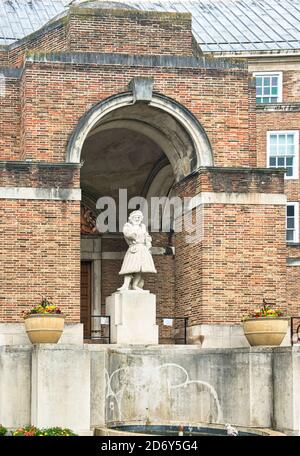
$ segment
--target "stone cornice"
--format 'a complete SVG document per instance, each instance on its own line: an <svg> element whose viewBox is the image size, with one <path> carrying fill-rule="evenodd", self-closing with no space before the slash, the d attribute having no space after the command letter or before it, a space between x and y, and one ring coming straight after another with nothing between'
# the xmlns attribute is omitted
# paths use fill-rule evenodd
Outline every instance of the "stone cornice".
<svg viewBox="0 0 300 456"><path fill-rule="evenodd" d="M286 205L287 199L286 195L282 194L256 193L218 192L201 192L193 197L190 201L187 207L187 211L192 210L202 205L207 204L218 204L241 205Z"/></svg>
<svg viewBox="0 0 300 456"><path fill-rule="evenodd" d="M28 160L20 161L12 161L9 160L5 161L0 161L0 170L1 168L10 169L18 169L41 168L81 168L82 164L80 163L70 163L64 162L58 163L48 162L26 161Z"/></svg>
<svg viewBox="0 0 300 456"><path fill-rule="evenodd" d="M256 107L256 111L259 112L261 111L266 112L300 112L300 103L298 102L295 102L291 103L281 103L261 104L257 104Z"/></svg>
<svg viewBox="0 0 300 456"><path fill-rule="evenodd" d="M76 189L68 188L45 188L23 187L0 187L0 199L23 200L48 200L71 201L81 201L81 189L75 188Z"/></svg>
<svg viewBox="0 0 300 456"><path fill-rule="evenodd" d="M66 52L56 53L46 53L32 52L27 54L25 62L32 63L40 63L79 64L87 65L90 64L117 66L115 65L126 66L161 67L180 68L200 68L217 70L221 71L226 70L242 70L247 71L247 63L241 59L215 59L212 57L195 57L185 56L163 55L138 55L111 53L70 53Z"/></svg>
<svg viewBox="0 0 300 456"><path fill-rule="evenodd" d="M172 19L179 19L192 20L192 14L189 12L175 12L157 11L153 11L139 10L135 8L131 9L119 7L119 8L114 7L114 8L105 7L99 8L93 8L75 5L69 7L69 11L67 13L70 17L71 15L82 16L107 16L108 14L119 17L144 18L144 17L149 18Z"/></svg>
<svg viewBox="0 0 300 456"><path fill-rule="evenodd" d="M247 174L252 173L256 173L277 174L282 174L286 172L286 168L275 168L243 167L227 167L209 166L205 166L207 167L202 167L198 168L197 173L205 172L206 171L218 173L243 173Z"/></svg>
<svg viewBox="0 0 300 456"><path fill-rule="evenodd" d="M288 259L287 257L287 266L300 266L300 257L297 257L293 258L289 257Z"/></svg>

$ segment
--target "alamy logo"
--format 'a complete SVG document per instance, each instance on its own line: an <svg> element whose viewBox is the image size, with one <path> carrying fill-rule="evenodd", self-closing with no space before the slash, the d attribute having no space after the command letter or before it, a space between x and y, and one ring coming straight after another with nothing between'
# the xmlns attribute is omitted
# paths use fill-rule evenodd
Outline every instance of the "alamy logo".
<svg viewBox="0 0 300 456"><path fill-rule="evenodd" d="M141 197L134 197L128 200L127 189L119 189L119 197L118 202L110 196L100 197L97 202L96 207L100 212L96 222L99 233L113 233L120 232L127 221L129 212L139 209L143 214L143 221L151 232L172 232L179 233L184 232L186 243L199 243L203 238L203 226L204 210L203 205L194 205L194 198L166 197L152 197L148 199Z"/></svg>

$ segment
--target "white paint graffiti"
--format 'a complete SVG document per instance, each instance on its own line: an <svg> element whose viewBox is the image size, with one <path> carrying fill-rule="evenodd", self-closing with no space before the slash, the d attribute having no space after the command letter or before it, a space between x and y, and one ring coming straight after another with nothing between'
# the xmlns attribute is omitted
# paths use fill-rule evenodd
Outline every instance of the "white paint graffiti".
<svg viewBox="0 0 300 456"><path fill-rule="evenodd" d="M136 390L140 390L140 385L134 381L134 377L143 378L147 378L149 371L143 367L138 368L138 375L133 375L133 371L137 369L136 367L131 367L127 366L116 369L110 376L107 370L105 370L106 382L106 399L109 409L111 409L111 404L115 404L117 409L114 412L115 419L122 422L122 406L121 408L124 393L129 382ZM167 377L167 387L169 395L175 389L185 388L190 385L195 384L204 387L210 394L213 397L216 409L216 413L214 422L218 423L222 421L222 412L219 399L216 391L210 383L200 380L194 380L190 379L188 372L183 366L175 363L164 363L164 364L151 368L158 374L163 369L167 368L173 370ZM178 382L174 381L178 376L179 372L183 375L182 381ZM124 377L123 382L120 377L122 374ZM126 380L130 378L130 382Z"/></svg>

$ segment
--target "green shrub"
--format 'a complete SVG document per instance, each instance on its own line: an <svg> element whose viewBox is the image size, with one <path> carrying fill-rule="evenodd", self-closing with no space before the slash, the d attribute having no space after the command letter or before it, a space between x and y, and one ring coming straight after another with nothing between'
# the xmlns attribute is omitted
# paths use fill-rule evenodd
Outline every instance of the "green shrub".
<svg viewBox="0 0 300 456"><path fill-rule="evenodd" d="M53 427L54 428L49 428L41 429L39 435L44 436L75 436L76 434L71 431L71 430L67 428Z"/></svg>
<svg viewBox="0 0 300 456"><path fill-rule="evenodd" d="M16 430L12 435L15 436L74 436L77 435L70 430L71 429L57 427L40 429L33 426L26 426Z"/></svg>
<svg viewBox="0 0 300 456"><path fill-rule="evenodd" d="M7 432L7 430L4 426L0 425L0 436L5 436Z"/></svg>
<svg viewBox="0 0 300 456"><path fill-rule="evenodd" d="M38 435L37 432L39 431L38 428L37 428L33 426L25 426L23 427L18 429L11 434L14 436L34 436Z"/></svg>

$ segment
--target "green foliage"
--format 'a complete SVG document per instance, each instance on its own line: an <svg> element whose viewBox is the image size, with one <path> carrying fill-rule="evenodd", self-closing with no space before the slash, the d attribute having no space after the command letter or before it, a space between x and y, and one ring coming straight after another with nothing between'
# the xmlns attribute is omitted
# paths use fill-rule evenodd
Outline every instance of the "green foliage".
<svg viewBox="0 0 300 456"><path fill-rule="evenodd" d="M57 427L40 429L36 427L29 425L31 426L25 426L16 430L12 435L15 436L75 436L77 435L70 430L71 429Z"/></svg>
<svg viewBox="0 0 300 456"><path fill-rule="evenodd" d="M269 304L264 300L263 301L263 305L261 308L255 309L248 314L243 317L242 320L243 321L250 319L256 318L260 318L264 317L265 318L270 318L287 317L287 316L281 309L277 309L271 308Z"/></svg>
<svg viewBox="0 0 300 456"><path fill-rule="evenodd" d="M40 430L40 436L75 436L76 434L71 431L71 430L67 428L54 427L52 428L48 428Z"/></svg>
<svg viewBox="0 0 300 456"><path fill-rule="evenodd" d="M7 432L7 430L4 426L0 425L0 436L5 436Z"/></svg>
<svg viewBox="0 0 300 456"><path fill-rule="evenodd" d="M36 314L60 314L62 313L61 309L57 306L51 303L47 298L43 298L41 302L36 306L27 311L23 311L22 315L24 319L25 318L31 315Z"/></svg>

